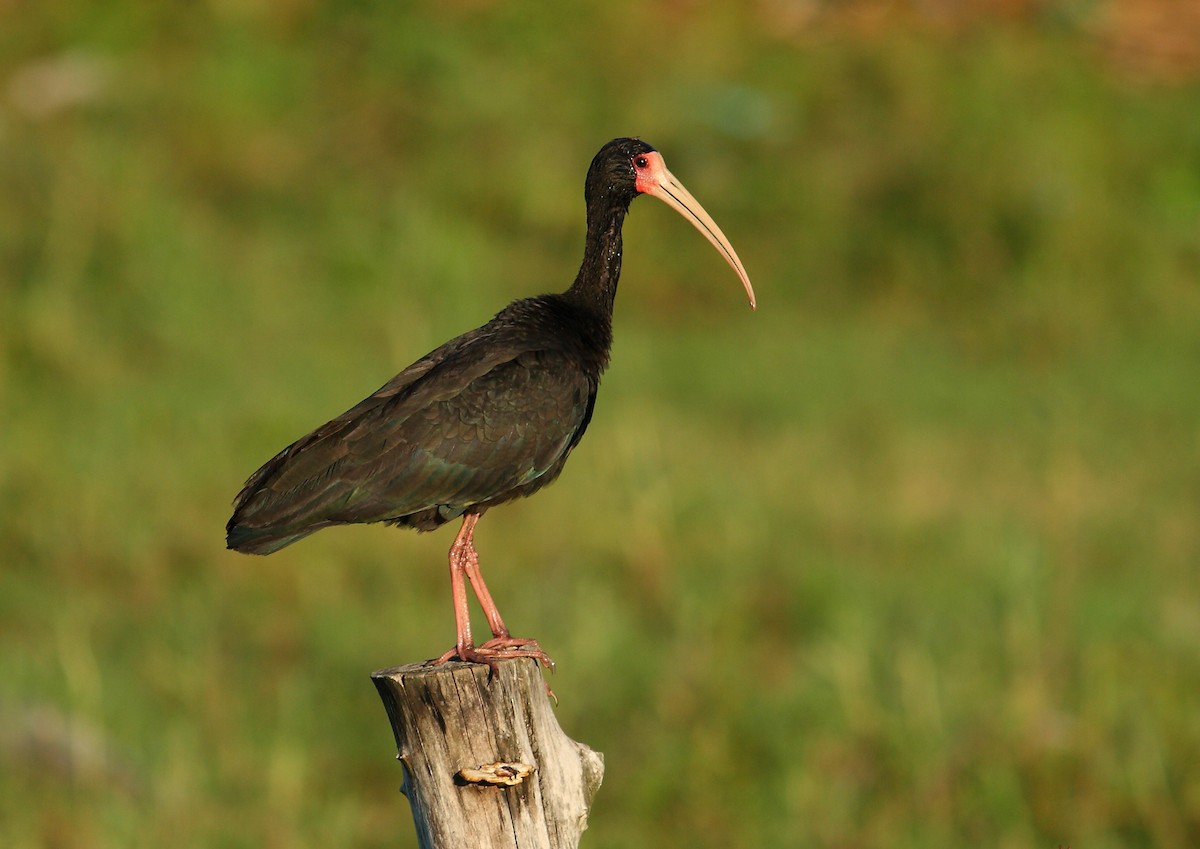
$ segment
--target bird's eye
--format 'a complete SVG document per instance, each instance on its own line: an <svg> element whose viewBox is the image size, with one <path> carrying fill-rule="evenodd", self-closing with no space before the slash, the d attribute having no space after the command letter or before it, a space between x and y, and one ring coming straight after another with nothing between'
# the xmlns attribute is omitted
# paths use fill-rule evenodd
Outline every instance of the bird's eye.
<svg viewBox="0 0 1200 849"><path fill-rule="evenodd" d="M640 169L647 167L649 163L647 157L638 155L640 156L635 157L634 162L635 166Z"/></svg>

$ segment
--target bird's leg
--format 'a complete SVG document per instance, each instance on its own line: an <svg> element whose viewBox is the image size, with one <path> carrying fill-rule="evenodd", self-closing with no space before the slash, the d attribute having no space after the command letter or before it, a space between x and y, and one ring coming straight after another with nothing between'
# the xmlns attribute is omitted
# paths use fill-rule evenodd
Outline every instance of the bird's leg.
<svg viewBox="0 0 1200 849"><path fill-rule="evenodd" d="M438 665L456 657L464 662L483 662L495 669L495 659L507 657L532 657L551 669L554 663L533 639L513 638L504 623L482 576L477 553L473 544L473 533L480 514L468 514L464 515L463 524L449 552L452 592L454 600L456 624L456 646L435 661ZM469 581L484 612L494 637L478 647L473 645L464 577Z"/></svg>
<svg viewBox="0 0 1200 849"><path fill-rule="evenodd" d="M456 627L456 645L433 662L440 665L455 657L465 659L465 654L474 650L466 588L464 564L464 553L469 550L473 554L473 546L471 541L474 525L478 518L478 514L467 514L464 518L464 522L449 551L449 566Z"/></svg>
<svg viewBox="0 0 1200 849"><path fill-rule="evenodd" d="M463 567L467 578L484 612L494 637L478 647L483 650L499 650L503 653L535 657L546 666L553 667L553 662L541 649L535 639L513 637L506 626L482 576L477 553L472 546L469 556L464 560Z"/></svg>

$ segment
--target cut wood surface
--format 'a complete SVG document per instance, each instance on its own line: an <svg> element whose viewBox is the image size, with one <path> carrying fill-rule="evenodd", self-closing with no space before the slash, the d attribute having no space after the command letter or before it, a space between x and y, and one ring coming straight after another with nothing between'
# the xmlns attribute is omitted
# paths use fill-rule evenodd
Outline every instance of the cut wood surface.
<svg viewBox="0 0 1200 849"><path fill-rule="evenodd" d="M588 811L603 776L603 756L564 735L555 715L537 662L523 657L500 661L490 681L487 665L450 662L440 666L417 664L382 670L371 675L388 712L405 778L401 789L410 802L420 845L424 849L494 849L575 849L587 824Z"/></svg>

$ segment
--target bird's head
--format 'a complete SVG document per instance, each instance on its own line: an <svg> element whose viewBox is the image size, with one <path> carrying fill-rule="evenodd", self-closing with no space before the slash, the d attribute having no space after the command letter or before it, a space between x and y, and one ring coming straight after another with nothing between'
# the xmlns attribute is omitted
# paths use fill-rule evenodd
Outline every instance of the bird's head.
<svg viewBox="0 0 1200 849"><path fill-rule="evenodd" d="M666 167L662 155L650 145L636 138L617 138L605 144L595 156L589 169L585 187L585 199L590 209L596 204L627 207L638 194L647 194L657 198L673 208L695 226L722 254L741 279L753 310L756 300L750 280L735 251L720 229L699 203Z"/></svg>
<svg viewBox="0 0 1200 849"><path fill-rule="evenodd" d="M611 203L628 204L639 192L635 162L657 152L652 146L636 138L618 138L606 143L594 157L588 171L585 194L589 204L607 197Z"/></svg>

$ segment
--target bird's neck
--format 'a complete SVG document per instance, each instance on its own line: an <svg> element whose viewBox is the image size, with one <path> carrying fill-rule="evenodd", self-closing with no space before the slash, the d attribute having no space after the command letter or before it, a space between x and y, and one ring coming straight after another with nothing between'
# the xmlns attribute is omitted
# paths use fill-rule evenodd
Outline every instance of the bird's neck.
<svg viewBox="0 0 1200 849"><path fill-rule="evenodd" d="M622 226L628 208L624 206L589 210L585 254L575 281L566 294L570 298L581 304L610 327L622 260Z"/></svg>

